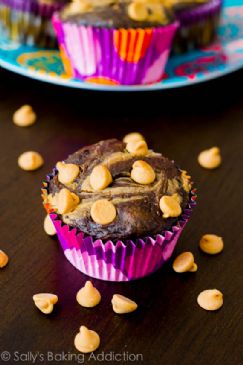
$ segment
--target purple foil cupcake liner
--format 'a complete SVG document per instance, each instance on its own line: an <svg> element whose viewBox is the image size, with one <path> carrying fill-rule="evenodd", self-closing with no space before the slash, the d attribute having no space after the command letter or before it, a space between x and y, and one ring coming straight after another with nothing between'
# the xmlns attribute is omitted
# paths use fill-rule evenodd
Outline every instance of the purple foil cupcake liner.
<svg viewBox="0 0 243 365"><path fill-rule="evenodd" d="M57 36L62 58L66 71L70 76L90 82L108 84L121 84L125 85L148 84L154 83L160 81L163 77L165 68L173 39L178 26L177 22L162 27L158 27L143 29L112 29L87 26L81 26L68 22L62 22L57 13L53 17L53 24Z"/></svg>
<svg viewBox="0 0 243 365"><path fill-rule="evenodd" d="M9 38L17 42L30 45L36 45L42 47L56 47L57 45L55 34L51 20L53 13L61 8L62 4L58 3L58 2L50 4L34 0L0 0L0 31L4 33Z"/></svg>
<svg viewBox="0 0 243 365"><path fill-rule="evenodd" d="M180 24L180 26L176 35L173 45L173 53L179 53L207 46L213 42L216 38L217 34L217 28L219 24L220 16L222 5L222 0L210 0L205 3L201 4L197 3L195 7L191 8L188 7L183 9L174 9L175 14Z"/></svg>
<svg viewBox="0 0 243 365"><path fill-rule="evenodd" d="M105 242L99 239L96 240L77 229L65 224L49 205L45 203L45 198L48 193L48 188L49 182L54 175L48 175L47 180L43 184L42 195L44 202L44 206L49 214L56 228L58 238L60 242L65 255L73 266L83 273L91 277L103 280L112 281L128 281L141 278L151 274L160 268L171 256L182 231L190 217L192 210L196 203L196 189L191 190L190 197L190 202L179 218L177 224L173 226L170 230L165 231L155 237L149 237L133 240L120 241L115 242L108 240Z"/></svg>

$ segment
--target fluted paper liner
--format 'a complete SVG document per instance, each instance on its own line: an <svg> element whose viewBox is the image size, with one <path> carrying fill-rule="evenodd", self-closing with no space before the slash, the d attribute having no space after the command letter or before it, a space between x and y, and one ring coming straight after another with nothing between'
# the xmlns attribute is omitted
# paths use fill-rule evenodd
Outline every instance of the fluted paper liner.
<svg viewBox="0 0 243 365"><path fill-rule="evenodd" d="M112 240L103 241L99 239L95 240L90 236L62 222L59 215L53 211L50 205L44 202L49 190L49 182L54 175L48 175L46 180L43 184L42 194L45 209L50 216L55 226L58 237L66 257L78 270L87 275L99 279L113 281L128 281L144 277L152 273L161 267L171 256L178 240L178 239L190 216L196 200L195 189L191 190L190 195L190 202L179 218L177 223L169 230L162 232L154 237L149 237L133 240L120 240L114 243Z"/></svg>

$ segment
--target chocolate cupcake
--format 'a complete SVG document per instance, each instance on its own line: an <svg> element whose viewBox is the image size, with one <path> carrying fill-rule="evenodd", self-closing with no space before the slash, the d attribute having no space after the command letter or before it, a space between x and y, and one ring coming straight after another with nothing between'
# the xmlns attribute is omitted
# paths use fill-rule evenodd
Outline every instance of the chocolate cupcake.
<svg viewBox="0 0 243 365"><path fill-rule="evenodd" d="M56 47L56 37L51 23L51 19L54 12L61 9L70 0L0 0L0 29L12 40L22 44L35 45L41 47Z"/></svg>
<svg viewBox="0 0 243 365"><path fill-rule="evenodd" d="M170 50L173 38L178 25L171 15L158 0L75 0L54 16L53 21L57 36L63 62L66 70L71 76L90 82L110 84L124 84L128 85L135 84L149 84L162 80L165 66Z"/></svg>
<svg viewBox="0 0 243 365"><path fill-rule="evenodd" d="M170 8L174 11L175 16L179 22L180 26L176 35L173 45L173 53L180 53L207 46L215 40L217 35L217 28L219 24L220 16L222 5L222 0L161 0Z"/></svg>
<svg viewBox="0 0 243 365"><path fill-rule="evenodd" d="M58 162L53 173L48 176L44 184L43 193L44 205L56 228L58 236L66 256L73 265L81 271L91 276L105 280L122 281L131 280L150 274L161 266L171 255L181 232L190 215L195 199L194 192L191 188L190 178L185 171L181 171L174 163L160 154L148 149L145 140L125 143L112 138L84 148L69 156L64 162Z"/></svg>

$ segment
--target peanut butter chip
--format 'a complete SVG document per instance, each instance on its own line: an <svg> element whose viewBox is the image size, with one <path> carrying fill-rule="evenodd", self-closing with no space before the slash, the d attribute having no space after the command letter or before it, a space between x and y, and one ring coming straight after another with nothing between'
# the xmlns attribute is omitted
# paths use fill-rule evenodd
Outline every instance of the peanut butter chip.
<svg viewBox="0 0 243 365"><path fill-rule="evenodd" d="M98 334L95 331L91 330L84 326L80 326L80 331L75 337L74 342L75 348L79 351L83 353L89 353L94 351L99 347L100 343L100 338Z"/></svg>
<svg viewBox="0 0 243 365"><path fill-rule="evenodd" d="M72 183L77 177L79 173L79 168L77 165L73 164L67 164L62 162L58 162L56 165L56 167L58 171L58 181L65 185L68 184Z"/></svg>
<svg viewBox="0 0 243 365"><path fill-rule="evenodd" d="M150 184L154 181L156 176L154 170L147 162L140 160L134 162L131 173L131 178L137 183L145 185Z"/></svg>
<svg viewBox="0 0 243 365"><path fill-rule="evenodd" d="M174 195L173 196L169 196L165 195L160 199L160 203L159 203L161 211L163 212L163 216L164 218L173 217L178 217L181 213L182 212L179 201L178 202L178 197Z"/></svg>
<svg viewBox="0 0 243 365"><path fill-rule="evenodd" d="M44 231L50 236L54 236L56 234L56 230L54 225L49 215L47 215L44 220Z"/></svg>
<svg viewBox="0 0 243 365"><path fill-rule="evenodd" d="M18 164L20 168L26 171L33 171L39 169L44 163L44 161L41 155L37 152L31 151L27 151L29 152L25 152L19 156L18 160Z"/></svg>
<svg viewBox="0 0 243 365"><path fill-rule="evenodd" d="M57 209L60 214L65 214L70 212L74 210L79 203L80 200L78 196L67 189L66 188L62 188L64 189L61 189L58 195L57 202Z"/></svg>
<svg viewBox="0 0 243 365"><path fill-rule="evenodd" d="M8 263L9 259L7 255L4 251L0 250L0 268L4 268Z"/></svg>
<svg viewBox="0 0 243 365"><path fill-rule="evenodd" d="M214 169L218 167L221 163L222 158L221 160L220 150L218 147L214 147L207 150L201 152L198 157L198 161L201 166L207 169Z"/></svg>
<svg viewBox="0 0 243 365"><path fill-rule="evenodd" d="M27 105L24 105L14 113L13 118L13 122L18 126L22 127L26 127L30 126L34 124L36 120L36 115L31 106Z"/></svg>
<svg viewBox="0 0 243 365"><path fill-rule="evenodd" d="M33 299L35 304L38 309L45 314L48 314L52 312L55 304L57 303L58 299L57 295L49 293L41 293L33 295Z"/></svg>
<svg viewBox="0 0 243 365"><path fill-rule="evenodd" d="M210 290L205 290L200 293L197 298L197 301L200 307L206 310L211 311L217 310L222 307L223 303L223 295L219 290L215 289L208 289Z"/></svg>
<svg viewBox="0 0 243 365"><path fill-rule="evenodd" d="M112 304L114 312L119 314L128 313L132 312L136 310L138 306L137 306L136 302L135 302L124 296L118 294L114 294L111 303L112 301Z"/></svg>
<svg viewBox="0 0 243 365"><path fill-rule="evenodd" d="M115 220L116 216L116 209L114 205L109 201L105 199L101 199L94 202L91 208L91 216L94 221L99 224L104 225L109 224Z"/></svg>
<svg viewBox="0 0 243 365"><path fill-rule="evenodd" d="M78 291L76 298L79 304L84 307L94 307L100 303L101 297L100 293L93 285L91 281L86 281L85 286Z"/></svg>
<svg viewBox="0 0 243 365"><path fill-rule="evenodd" d="M192 253L190 252L184 252L177 256L172 265L175 272L180 273L188 272L193 272L197 271L197 266L194 261L194 257Z"/></svg>
<svg viewBox="0 0 243 365"><path fill-rule="evenodd" d="M112 177L110 172L108 168L106 166L102 165L97 165L99 166L94 167L90 176L90 184L93 189L96 190L96 191L105 189L112 181Z"/></svg>
<svg viewBox="0 0 243 365"><path fill-rule="evenodd" d="M208 254L214 255L220 253L223 249L224 247L223 238L213 234L206 234L204 235L203 235L199 243L199 246L202 251Z"/></svg>
<svg viewBox="0 0 243 365"><path fill-rule="evenodd" d="M128 134L123 138L123 142L127 144L132 142L134 143L140 141L144 141L144 137L140 133L136 132L133 132Z"/></svg>
<svg viewBox="0 0 243 365"><path fill-rule="evenodd" d="M142 156L147 154L148 152L148 147L146 142L144 141L139 141L135 142L131 141L132 142L128 142L126 148L129 153L136 155L140 155Z"/></svg>
<svg viewBox="0 0 243 365"><path fill-rule="evenodd" d="M128 7L128 15L132 20L139 21L143 21L147 19L148 15L148 11L146 6L147 5L141 2L134 1L130 3Z"/></svg>

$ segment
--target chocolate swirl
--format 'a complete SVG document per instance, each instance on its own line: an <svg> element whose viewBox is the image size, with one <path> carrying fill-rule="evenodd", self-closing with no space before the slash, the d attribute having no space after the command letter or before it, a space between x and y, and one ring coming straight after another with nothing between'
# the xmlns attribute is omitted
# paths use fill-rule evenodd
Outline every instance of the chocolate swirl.
<svg viewBox="0 0 243 365"><path fill-rule="evenodd" d="M177 193L180 199L182 210L188 204L189 194L183 189L183 181L180 170L176 167L174 163L163 156L150 150L145 156L136 156L127 152L124 143L115 139L111 139L83 148L68 157L64 162L75 164L80 167L80 173L73 183L66 186L62 185L58 180L57 174L51 181L49 187L50 199L64 187L79 196L81 202L73 212L62 215L62 219L65 223L78 228L82 231L96 238L117 240L158 234L174 225L178 218L171 218L163 219L159 204L159 200L164 195L172 195ZM91 217L90 212L92 204L99 199L107 199L113 203L117 211L117 215L114 221L110 224L103 226L95 223ZM153 167L156 175L154 182L148 185L141 185L132 180L130 174L133 163L137 160L144 160ZM100 164L105 165L109 170L112 176L113 181L108 187L101 191L94 191L89 182L89 177L94 167Z"/></svg>

